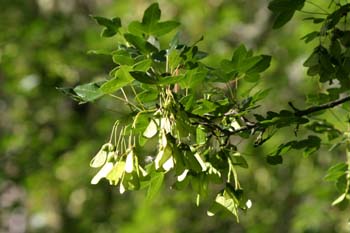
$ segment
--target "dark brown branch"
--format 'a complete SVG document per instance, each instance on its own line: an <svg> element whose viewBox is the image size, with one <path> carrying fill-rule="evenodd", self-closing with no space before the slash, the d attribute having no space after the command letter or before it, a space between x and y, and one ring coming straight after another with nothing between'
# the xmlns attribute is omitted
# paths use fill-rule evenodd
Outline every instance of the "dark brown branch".
<svg viewBox="0 0 350 233"><path fill-rule="evenodd" d="M297 109L291 102L288 103L295 112L295 116L300 117L304 116L320 111L335 107L335 106L339 105L348 101L350 101L350 96L346 96L346 97L330 102L320 105L317 106L313 106L306 109L302 110ZM252 122L248 125L243 127L236 130L230 131L229 135L230 134L232 135L234 134L250 130L254 130L255 131L260 127L259 122L255 122L255 123Z"/></svg>
<svg viewBox="0 0 350 233"><path fill-rule="evenodd" d="M196 118L200 120L202 122L197 122L197 124L200 124L204 125L212 130L216 130L220 131L224 135L229 136L244 132L249 131L253 134L258 131L262 131L266 128L258 123L260 122L247 122L246 121L247 125L240 128L236 129L231 128L230 130L221 128L219 125L215 124L212 120L205 117L194 114L187 111L185 111L191 119L192 118ZM335 106L339 105L348 101L350 101L350 96L346 96L346 97L327 103L321 105L309 107L309 108L302 110L300 110L294 106L291 102L288 103L294 111L295 116L297 117L301 117L306 116L313 113L335 107ZM183 111L184 110L182 105L181 107Z"/></svg>
<svg viewBox="0 0 350 233"><path fill-rule="evenodd" d="M310 114L316 112L324 110L335 107L335 106L339 105L348 101L350 101L350 96L346 96L346 97L340 99L327 103L317 106L313 106L303 110L300 110L296 109L290 102L289 104L293 109L295 111L294 115L300 117L305 116Z"/></svg>

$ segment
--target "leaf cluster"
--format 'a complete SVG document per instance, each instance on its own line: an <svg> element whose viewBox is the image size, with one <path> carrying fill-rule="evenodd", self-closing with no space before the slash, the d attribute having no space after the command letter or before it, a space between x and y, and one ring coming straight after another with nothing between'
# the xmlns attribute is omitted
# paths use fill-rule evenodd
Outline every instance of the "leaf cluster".
<svg viewBox="0 0 350 233"><path fill-rule="evenodd" d="M182 190L189 186L197 194L196 203L207 197L212 185L221 187L207 215L229 212L238 218L239 210L247 210L252 205L239 181L238 168L248 169L248 163L237 147L236 137L244 139L253 138L255 146L260 146L270 139L280 128L295 126L294 133L297 134L300 125L313 132L306 139L294 140L278 145L273 153L266 156L266 161L274 166L283 162L282 156L292 149L301 150L306 158L321 147L321 138L313 134L327 134L329 141L338 138L342 133L331 124L321 120L312 118L312 115L345 102L349 99L337 100L349 88L350 56L347 30L339 26L342 19L347 17L350 7L346 4L324 18L306 18L316 24L322 23L321 31L310 33L303 38L308 43L319 36L320 43L303 65L308 68L307 75L312 76L318 75L321 84L327 82L331 85L337 80L341 87L329 87L327 101L335 101L331 103L319 102L320 106L314 106L301 111L290 104L291 110L269 111L264 115L254 114L254 110L259 107L258 103L268 95L268 90L248 91L244 96L237 96L238 88L241 82L258 83L262 73L270 67L271 55L256 55L242 44L233 51L232 59L223 59L216 68L206 64L204 59L208 54L200 50L198 44L203 38L191 44L182 43L177 33L166 47L161 44L159 38L171 32L180 25L176 21L160 21L161 13L158 3L154 3L146 9L141 21L132 21L127 27L123 27L119 18L108 19L101 17L93 17L104 28L101 35L105 37L117 36L118 40L117 48L109 54L115 65L108 80L80 85L73 88L59 88L65 93L81 103L92 102L103 96L112 96L130 107L132 119L118 131L119 122L113 127L110 141L103 145L91 162L91 167L100 169L90 183L96 184L103 178L107 179L111 185L119 185L120 194L130 190L147 189L148 198L153 198L164 182L165 175L173 177L172 189ZM295 13L303 8L306 1L274 0L269 3L269 8L276 16L274 28L281 27L291 19ZM343 164L329 170L327 180L337 180L341 177L347 181L343 194L335 204L348 198L349 182L348 171ZM143 154L141 149L148 143L156 144L151 156ZM126 97L125 90L129 90L133 94ZM329 39L329 43L322 42L322 38Z"/></svg>

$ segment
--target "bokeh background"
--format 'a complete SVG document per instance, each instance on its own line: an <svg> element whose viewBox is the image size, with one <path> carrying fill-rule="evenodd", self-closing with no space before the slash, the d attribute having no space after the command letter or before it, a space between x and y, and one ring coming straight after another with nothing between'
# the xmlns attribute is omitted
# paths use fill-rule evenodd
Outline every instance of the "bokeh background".
<svg viewBox="0 0 350 233"><path fill-rule="evenodd" d="M100 29L88 15L99 15L108 17L119 16L124 23L141 18L144 10L152 1L134 0L0 0L1 11L0 16L0 233L46 233L50 232L85 233L128 233L247 232L251 233L292 232L340 232L350 232L348 206L332 207L331 203L337 196L333 183L326 182L323 178L330 165L345 158L343 150L328 152L327 147L308 158L303 158L300 152L290 152L282 165L276 167L266 164L264 156L278 143L293 138L291 129L283 130L265 146L257 149L248 142L240 146L249 163L249 170L240 170L240 179L254 205L249 211L241 214L241 223L236 223L234 218L207 217L206 211L210 203L205 202L199 207L195 207L195 195L189 190L178 192L165 187L153 201L147 202L143 191L120 195L117 189L101 181L96 187L89 184L95 171L89 167L89 161L108 137L114 121L126 115L122 104L106 97L93 104L80 105L60 93L55 87L67 87L106 78L113 64L108 56L87 54L87 50L98 49L112 50L115 46L113 39L100 38ZM318 91L317 79L306 78L302 63L312 50L312 43L307 45L299 39L315 27L301 19L307 14L298 14L295 19L282 29L271 30L272 17L267 8L268 0L247 1L243 0L159 0L163 19L175 18L183 24L179 29L184 42L194 42L203 35L205 40L199 44L200 48L212 54L205 62L215 65L220 58L230 57L235 47L242 43L253 49L273 56L272 67L264 74L260 88L273 88L259 111L285 109L288 101L293 100L296 105L305 106L306 95ZM331 114L329 120L341 125ZM328 1L314 1L326 6ZM311 5L309 10L316 11Z"/></svg>

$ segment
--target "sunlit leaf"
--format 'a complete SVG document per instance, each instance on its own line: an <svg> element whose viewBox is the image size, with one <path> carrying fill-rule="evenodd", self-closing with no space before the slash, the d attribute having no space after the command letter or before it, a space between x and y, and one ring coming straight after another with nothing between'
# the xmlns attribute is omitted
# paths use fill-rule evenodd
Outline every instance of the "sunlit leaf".
<svg viewBox="0 0 350 233"><path fill-rule="evenodd" d="M127 51L123 50L119 50L115 52L114 52L112 56L114 63L121 65L128 65L130 66L134 64L134 60Z"/></svg>
<svg viewBox="0 0 350 233"><path fill-rule="evenodd" d="M196 143L199 144L205 144L206 142L206 133L202 127L198 126L196 130Z"/></svg>
<svg viewBox="0 0 350 233"><path fill-rule="evenodd" d="M129 72L130 68L126 66L122 66L116 71L115 76L113 79L109 80L100 87L100 89L103 93L108 94L112 93L129 84L134 80L132 76L131 76Z"/></svg>
<svg viewBox="0 0 350 233"><path fill-rule="evenodd" d="M147 197L146 195L147 200L152 200L156 195L159 191L163 183L164 177L164 173L160 172L153 172L152 174L151 172L151 177L149 182L149 186L147 192Z"/></svg>
<svg viewBox="0 0 350 233"><path fill-rule="evenodd" d="M342 176L346 175L347 167L348 165L346 163L342 162L343 163L339 163L335 165L334 165L328 169L326 176L324 178L325 180L330 181L335 181L341 177Z"/></svg>
<svg viewBox="0 0 350 233"><path fill-rule="evenodd" d="M145 72L151 67L152 61L151 59L146 59L141 61L140 61L134 64L134 66L132 67L134 71L140 71Z"/></svg>
<svg viewBox="0 0 350 233"><path fill-rule="evenodd" d="M105 94L100 90L100 86L97 84L99 83L87 83L89 84L85 84L77 86L73 89L76 94L85 102L90 102L95 100L103 96Z"/></svg>

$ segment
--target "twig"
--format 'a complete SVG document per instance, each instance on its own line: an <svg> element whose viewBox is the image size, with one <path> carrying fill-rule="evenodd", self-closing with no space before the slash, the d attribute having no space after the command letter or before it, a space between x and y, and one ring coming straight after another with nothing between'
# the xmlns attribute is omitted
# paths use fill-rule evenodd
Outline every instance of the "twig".
<svg viewBox="0 0 350 233"><path fill-rule="evenodd" d="M340 99L327 103L317 106L313 106L308 108L304 110L299 110L294 107L291 106L293 106L291 103L289 104L293 109L295 112L295 116L301 117L316 112L324 110L335 107L335 106L339 105L348 101L350 101L350 96L346 96L346 97Z"/></svg>
<svg viewBox="0 0 350 233"><path fill-rule="evenodd" d="M127 101L124 99L120 97L113 94L110 94L108 95L119 100L123 102L131 108L132 111L132 108L130 107L133 107L138 110L141 111L143 110L141 109L132 103Z"/></svg>

